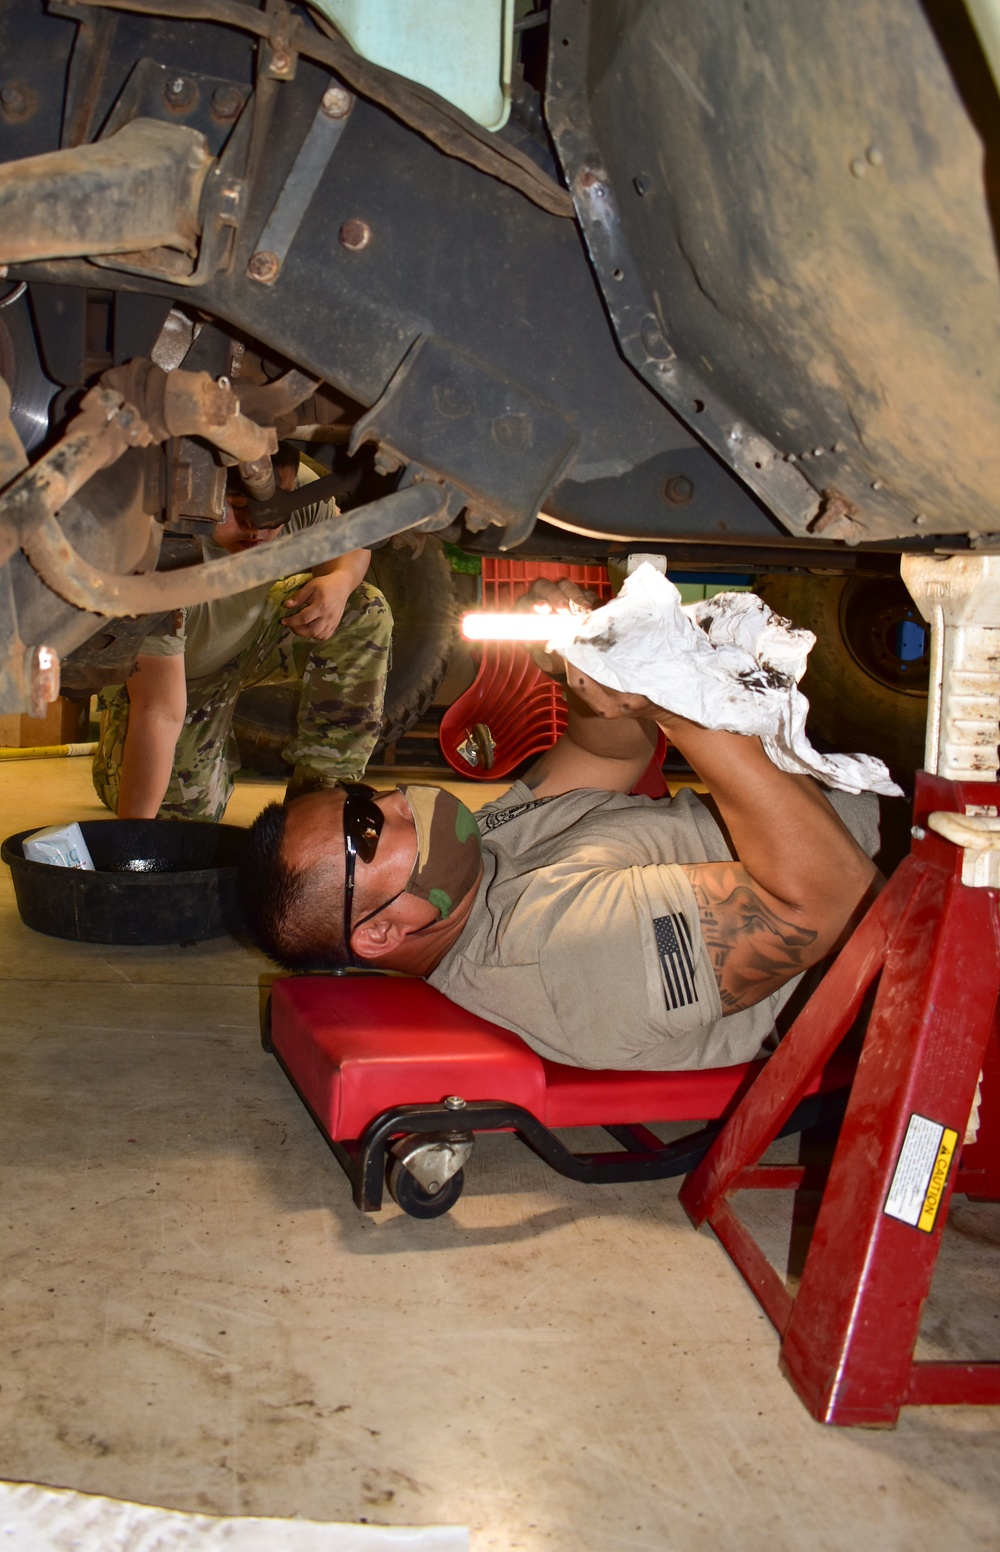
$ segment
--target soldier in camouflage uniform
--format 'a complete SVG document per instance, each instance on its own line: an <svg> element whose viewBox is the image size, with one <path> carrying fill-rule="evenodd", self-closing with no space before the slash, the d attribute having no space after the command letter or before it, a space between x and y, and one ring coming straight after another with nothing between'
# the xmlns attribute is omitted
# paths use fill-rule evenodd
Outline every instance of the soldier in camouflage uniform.
<svg viewBox="0 0 1000 1552"><path fill-rule="evenodd" d="M186 705L173 749L172 764L159 806L127 804L129 816L219 820L226 810L239 760L231 727L237 696L245 686L302 679L296 735L283 755L290 765L290 794L362 776L379 734L392 629L392 615L381 591L361 580L348 595L334 633L317 638L294 631L295 604L309 596L310 573L286 578L220 604L221 610L250 618L251 634L242 629L243 645L222 664L213 663L209 672L187 676L212 656L212 647L231 625L208 612L215 606L194 606L185 612L185 638L147 637L139 654L139 667L153 675L162 664L156 660L186 654ZM100 696L100 738L93 769L94 785L103 804L119 813L119 797L136 677L129 684L107 688ZM328 518L320 504L289 520L289 528ZM355 552L354 576L365 568L367 552Z"/></svg>

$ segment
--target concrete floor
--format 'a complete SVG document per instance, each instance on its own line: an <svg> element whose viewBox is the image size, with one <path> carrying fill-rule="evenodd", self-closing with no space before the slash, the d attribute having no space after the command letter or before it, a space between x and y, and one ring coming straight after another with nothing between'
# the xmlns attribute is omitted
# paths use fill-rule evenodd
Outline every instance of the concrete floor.
<svg viewBox="0 0 1000 1552"><path fill-rule="evenodd" d="M911 1409L893 1432L831 1431L812 1422L778 1371L775 1335L713 1237L692 1231L676 1201L676 1183L590 1189L558 1178L509 1137L480 1141L461 1200L447 1219L418 1224L390 1205L375 1219L359 1216L327 1146L258 1037L259 983L271 973L263 958L227 939L192 948L118 949L50 940L23 927L3 869L4 1071L7 1089L3 1141L6 1244L0 1301L0 1475L188 1510L401 1524L466 1523L475 1549L658 1552L995 1548L1000 1544L1000 1409ZM957 1200L922 1340L928 1355L1000 1355L1000 1208ZM4 832L99 814L84 759L3 764L0 779ZM228 817L245 823L278 787L261 781L240 784ZM758 1220L780 1255L783 1209L769 1202Z"/></svg>

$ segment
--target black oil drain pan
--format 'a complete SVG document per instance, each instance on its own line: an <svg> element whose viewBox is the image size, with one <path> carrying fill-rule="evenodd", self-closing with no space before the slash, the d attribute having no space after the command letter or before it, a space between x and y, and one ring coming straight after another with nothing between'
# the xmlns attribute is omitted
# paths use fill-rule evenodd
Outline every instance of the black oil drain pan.
<svg viewBox="0 0 1000 1552"><path fill-rule="evenodd" d="M93 873L25 859L21 843L36 832L32 828L8 837L0 847L0 858L10 867L20 916L29 928L48 935L78 941L132 946L195 942L240 931L242 924L236 871L247 833L242 827L207 822L111 819L79 822L96 868Z"/></svg>

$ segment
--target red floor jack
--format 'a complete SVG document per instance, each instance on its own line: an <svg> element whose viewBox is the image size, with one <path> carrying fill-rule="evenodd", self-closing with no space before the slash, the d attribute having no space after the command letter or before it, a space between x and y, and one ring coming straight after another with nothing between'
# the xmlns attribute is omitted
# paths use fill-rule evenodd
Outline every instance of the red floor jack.
<svg viewBox="0 0 1000 1552"><path fill-rule="evenodd" d="M917 777L911 851L680 1193L694 1224L709 1223L781 1336L781 1367L813 1416L829 1424L894 1424L902 1406L920 1404L1000 1404L1000 1362L919 1362L912 1358L953 1189L975 1200L1000 1201L1000 817L1000 785L996 784L1000 645L1000 557L903 557L903 577L932 629L932 691L924 772ZM802 1169L760 1163L764 1152L853 1023L876 979L878 988L798 1290L794 1298L733 1210L728 1197L737 1190L800 1185Z"/></svg>

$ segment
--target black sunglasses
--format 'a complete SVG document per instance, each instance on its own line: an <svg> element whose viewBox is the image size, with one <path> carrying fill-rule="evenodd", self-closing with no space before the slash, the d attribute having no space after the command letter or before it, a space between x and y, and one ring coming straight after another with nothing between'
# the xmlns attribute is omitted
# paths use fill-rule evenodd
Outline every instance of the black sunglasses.
<svg viewBox="0 0 1000 1552"><path fill-rule="evenodd" d="M352 965L355 960L350 945L356 860L359 855L366 864L373 862L384 821L384 814L373 801L376 789L361 783L341 783L346 794L343 810L343 825L345 848L344 929L345 948Z"/></svg>

